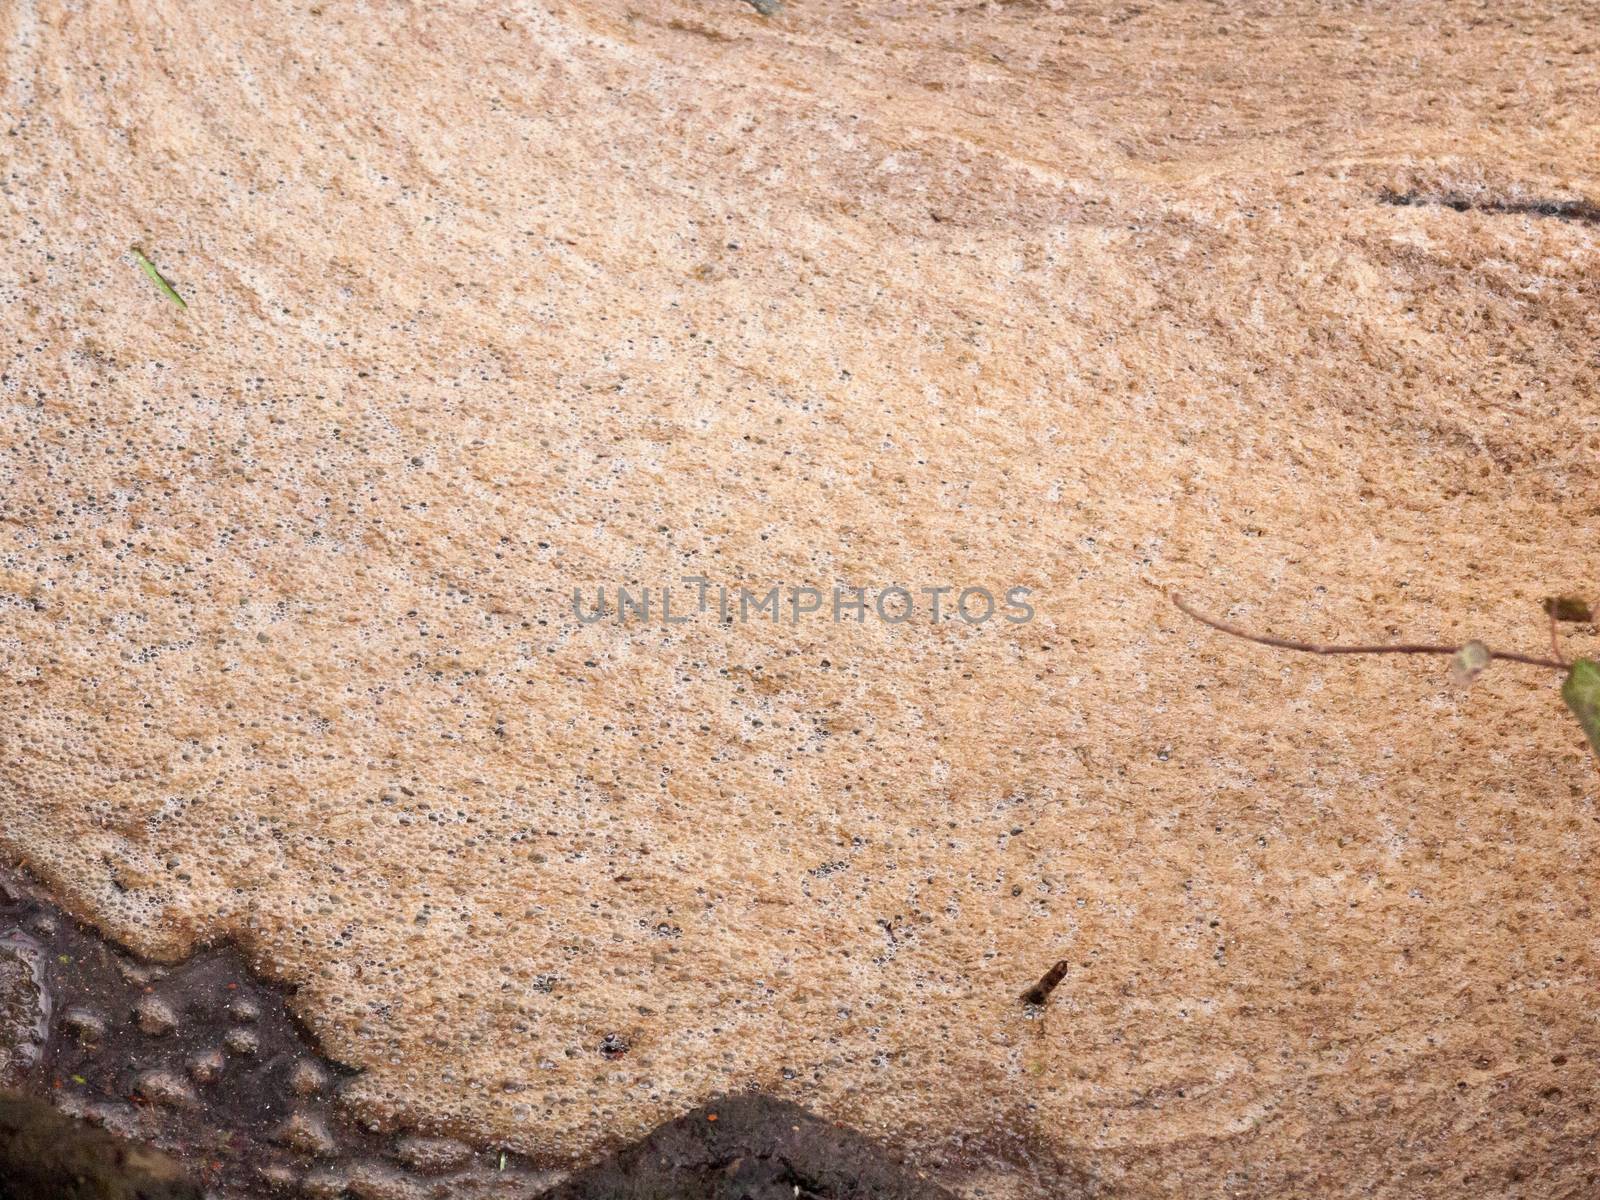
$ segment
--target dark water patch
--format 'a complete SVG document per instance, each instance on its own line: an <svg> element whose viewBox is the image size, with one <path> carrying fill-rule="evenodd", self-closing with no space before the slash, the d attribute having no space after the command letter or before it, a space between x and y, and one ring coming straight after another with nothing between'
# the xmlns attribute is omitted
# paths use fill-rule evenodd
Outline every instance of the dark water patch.
<svg viewBox="0 0 1600 1200"><path fill-rule="evenodd" d="M953 1200L952 1194L889 1157L881 1147L859 1133L818 1118L795 1104L756 1094L721 1097L655 1129L644 1138L557 1186L546 1200L618 1200L627 1196L655 1200Z"/></svg>
<svg viewBox="0 0 1600 1200"><path fill-rule="evenodd" d="M171 1158L144 1146L130 1143L61 1114L41 1100L0 1093L0 1200L201 1200L202 1193Z"/></svg>
<svg viewBox="0 0 1600 1200"><path fill-rule="evenodd" d="M329 1200L517 1200L544 1194L561 1177L513 1154L438 1138L419 1149L416 1139L356 1122L338 1095L356 1072L323 1056L287 1006L291 990L259 980L233 946L209 947L174 967L142 960L75 921L19 872L0 870L0 1086L48 1099L61 1113L141 1144L165 1149L216 1200L277 1196L325 1197Z"/></svg>

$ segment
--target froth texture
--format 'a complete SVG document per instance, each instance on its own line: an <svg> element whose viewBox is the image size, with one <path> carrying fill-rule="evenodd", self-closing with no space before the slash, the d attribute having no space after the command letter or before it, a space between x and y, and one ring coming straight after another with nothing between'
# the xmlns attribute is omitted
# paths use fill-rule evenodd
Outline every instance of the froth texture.
<svg viewBox="0 0 1600 1200"><path fill-rule="evenodd" d="M1224 641L1178 616L1145 579L1282 634L1545 645L1539 596L1595 585L1597 238L1596 69L1585 5L789 4L769 19L745 3L95 4L18 0L0 7L0 301L0 844L116 937L162 956L230 938L283 981L329 1053L365 1071L351 1096L368 1114L578 1162L720 1091L757 1085L884 1138L969 1193L1055 1196L1071 1180L1109 1196L1569 1194L1590 1178L1595 1134L1595 770L1546 673L1497 665L1465 692L1435 662L1300 659ZM1029 587L1033 621L578 621L572 589L658 586L692 575L732 587ZM1070 966L1041 1017L1017 1000L1058 959ZM136 243L189 303L180 311L137 268Z"/></svg>

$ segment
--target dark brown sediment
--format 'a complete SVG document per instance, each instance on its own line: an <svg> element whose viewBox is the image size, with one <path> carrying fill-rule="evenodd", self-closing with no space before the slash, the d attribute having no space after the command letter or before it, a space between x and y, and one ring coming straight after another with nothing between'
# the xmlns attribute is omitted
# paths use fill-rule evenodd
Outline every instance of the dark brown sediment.
<svg viewBox="0 0 1600 1200"><path fill-rule="evenodd" d="M202 1193L172 1158L151 1148L113 1135L65 1115L43 1100L0 1092L0 1200L201 1200Z"/></svg>
<svg viewBox="0 0 1600 1200"><path fill-rule="evenodd" d="M542 1170L521 1156L418 1130L365 1128L338 1103L339 1085L354 1073L322 1055L288 1009L286 989L255 978L232 947L209 948L176 965L145 961L68 916L23 874L0 867L0 952L20 969L0 974L0 1061L22 1064L3 1081L32 1094L0 1094L0 1200L199 1200L201 1193L224 1200L285 1195L518 1200L538 1196L593 1200L632 1195L694 1200L726 1194L758 1200L933 1200L949 1194L899 1164L869 1139L787 1102L755 1094L724 1097L613 1151L563 1184L564 1172ZM617 1142L609 1130L595 1129L596 1147Z"/></svg>
<svg viewBox="0 0 1600 1200"><path fill-rule="evenodd" d="M812 1114L795 1104L757 1095L722 1096L668 1123L552 1189L546 1200L616 1200L626 1197L677 1200L954 1200L953 1195L922 1174L904 1169L868 1138Z"/></svg>
<svg viewBox="0 0 1600 1200"><path fill-rule="evenodd" d="M0 1061L27 1060L3 1082L50 1103L63 1117L116 1134L117 1141L85 1135L83 1155L114 1161L111 1146L159 1146L214 1195L228 1197L335 1194L348 1187L453 1197L528 1197L546 1190L562 1175L495 1147L476 1147L422 1130L377 1127L357 1121L338 1100L341 1087L356 1073L322 1054L288 1008L289 990L256 977L232 946L209 947L173 965L143 959L73 919L23 874L0 866L0 955L25 953L29 977L1 975ZM18 1121L7 1150L18 1163L32 1158L40 1123ZM36 1172L41 1181L56 1177L76 1159L41 1158Z"/></svg>

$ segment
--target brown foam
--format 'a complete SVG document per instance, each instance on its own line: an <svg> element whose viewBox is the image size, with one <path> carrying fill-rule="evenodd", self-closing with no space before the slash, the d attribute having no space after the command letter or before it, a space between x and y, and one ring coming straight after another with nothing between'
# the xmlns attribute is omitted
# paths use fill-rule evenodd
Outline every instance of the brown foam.
<svg viewBox="0 0 1600 1200"><path fill-rule="evenodd" d="M78 9L44 0L3 8L6 363L0 370L0 842L120 939L168 957L228 936L297 992L299 1012L336 1057L361 1067L366 1110L574 1161L723 1090L758 1084L882 1136L968 1184L1033 1163L1015 1190L1051 1195L1051 1172L1086 1171L1105 1194L1474 1194L1538 1164L1551 1193L1582 1186L1594 1123L1592 988L1593 769L1545 677L1495 668L1468 694L1419 664L1290 661L1181 624L1139 580L1154 574L1239 620L1309 637L1392 634L1538 648L1537 599L1595 579L1594 228L1527 208L1595 202L1594 73L1580 6L1519 10L1267 8L790 4L769 20L744 5L463 5L380 17L331 4ZM1031 586L1038 617L1026 625L580 625L570 591L689 575L731 584ZM1057 960L1073 965L1041 1016L1016 1001ZM169 305L126 252L135 241L189 304ZM1474 206L1394 205L1384 195L1472 196Z"/></svg>

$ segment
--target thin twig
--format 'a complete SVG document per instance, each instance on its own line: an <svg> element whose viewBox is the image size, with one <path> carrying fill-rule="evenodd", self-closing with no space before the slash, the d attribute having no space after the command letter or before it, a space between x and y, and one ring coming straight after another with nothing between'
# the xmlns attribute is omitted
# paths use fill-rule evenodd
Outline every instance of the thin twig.
<svg viewBox="0 0 1600 1200"><path fill-rule="evenodd" d="M1564 669L1568 666L1563 657L1559 646L1557 610L1554 606L1550 606L1548 610L1550 641L1553 656L1562 663Z"/></svg>
<svg viewBox="0 0 1600 1200"><path fill-rule="evenodd" d="M1286 650L1324 655L1367 655L1372 654L1453 655L1461 651L1461 646L1419 643L1340 645L1302 642L1254 633L1201 613L1177 594L1159 585L1152 585L1158 587L1177 608L1191 618L1218 631L1250 642ZM1563 671L1569 666L1562 661L1513 652L1490 651L1490 658Z"/></svg>

